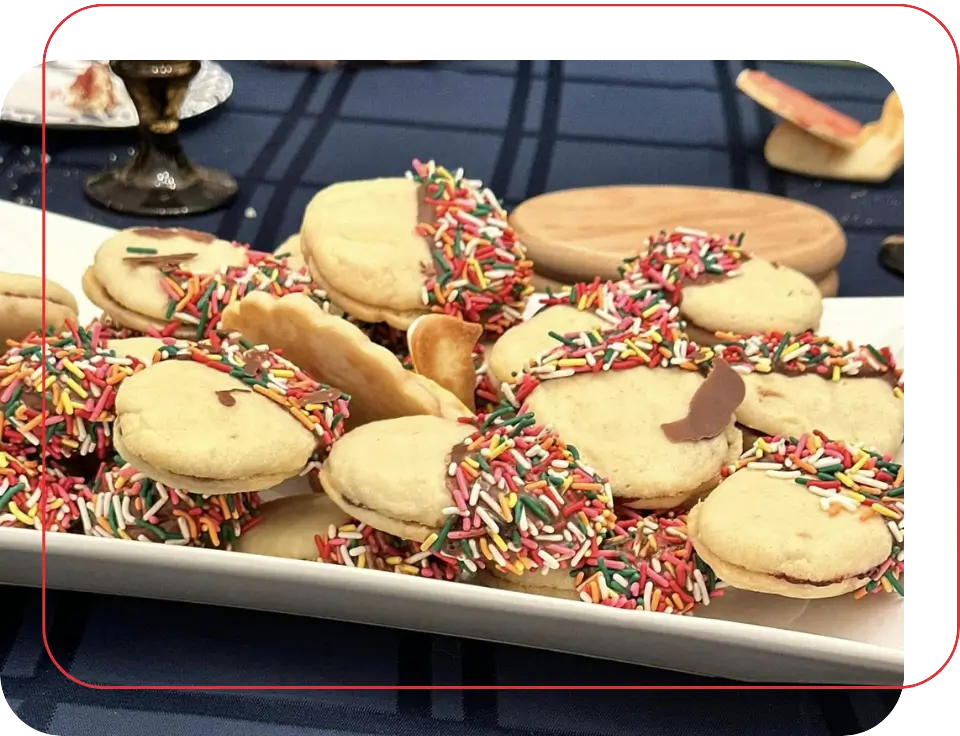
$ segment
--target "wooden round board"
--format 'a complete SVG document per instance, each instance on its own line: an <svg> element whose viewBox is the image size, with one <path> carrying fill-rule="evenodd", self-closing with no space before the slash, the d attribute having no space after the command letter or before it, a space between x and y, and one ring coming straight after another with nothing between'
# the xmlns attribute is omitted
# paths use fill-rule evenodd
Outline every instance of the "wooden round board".
<svg viewBox="0 0 960 736"><path fill-rule="evenodd" d="M811 277L816 284L823 297L837 297L839 289L839 277L837 271L833 270L818 277ZM555 292L568 286L559 281L543 276L538 273L534 273L532 281L534 287L537 292L545 292L548 288Z"/></svg>
<svg viewBox="0 0 960 736"><path fill-rule="evenodd" d="M544 194L520 204L508 218L526 247L539 275L567 282L617 278L617 267L623 259L637 254L646 238L662 230L671 231L680 226L720 234L745 233L744 249L762 258L778 262L816 278L833 271L844 255L847 240L838 222L828 213L811 205L772 195L726 189L673 186L644 186L640 185L575 189Z"/></svg>

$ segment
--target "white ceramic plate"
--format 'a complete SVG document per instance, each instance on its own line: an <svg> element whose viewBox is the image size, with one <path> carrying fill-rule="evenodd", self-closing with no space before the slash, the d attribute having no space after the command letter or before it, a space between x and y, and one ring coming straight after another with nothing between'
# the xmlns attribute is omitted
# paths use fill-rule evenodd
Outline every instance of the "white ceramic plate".
<svg viewBox="0 0 960 736"><path fill-rule="evenodd" d="M92 62L88 60L47 61L47 125L54 127L87 128L125 128L137 126L138 120L137 112L122 82L114 75L118 104L108 114L97 116L79 112L68 105L65 92L77 77ZM212 61L202 61L200 71L191 83L180 112L181 119L187 119L205 113L226 101L233 91L233 79L220 65ZM22 124L41 125L42 65L28 70L16 81L7 94L0 112L0 120Z"/></svg>
<svg viewBox="0 0 960 736"><path fill-rule="evenodd" d="M209 550L168 547L52 533L47 536L47 585L57 588L249 608L463 636L572 653L706 675L756 682L839 684L903 684L903 600L878 594L857 602L850 596L812 603L733 591L692 618L623 611L568 601L355 569ZM48 276L74 291L79 298L84 319L97 314L79 289L80 275L110 230L56 215L47 215ZM902 346L902 298L826 300L823 330L839 338ZM0 202L0 268L36 274L40 267L40 211ZM40 534L29 530L0 529L0 582L37 586L40 579ZM294 479L265 496L309 492L305 481Z"/></svg>

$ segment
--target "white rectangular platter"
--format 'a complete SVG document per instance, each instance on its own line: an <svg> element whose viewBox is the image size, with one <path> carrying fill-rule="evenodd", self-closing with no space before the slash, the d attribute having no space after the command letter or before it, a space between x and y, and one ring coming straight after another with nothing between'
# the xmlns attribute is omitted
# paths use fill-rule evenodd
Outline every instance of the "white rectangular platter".
<svg viewBox="0 0 960 736"><path fill-rule="evenodd" d="M717 677L770 683L894 685L903 684L903 600L881 594L857 601L849 597L807 603L731 591L695 617L624 611L575 602L357 569L201 549L171 547L51 533L47 537L47 584L52 588L239 607L461 636L571 653ZM826 300L822 331L837 338L891 345L902 356L903 298ZM82 320L97 313L82 296L79 278L110 229L56 215L47 215L47 275L72 290L80 302ZM40 273L40 211L0 202L0 271ZM31 530L0 529L0 583L34 586L40 585L41 535ZM309 492L305 482L293 480L265 495Z"/></svg>

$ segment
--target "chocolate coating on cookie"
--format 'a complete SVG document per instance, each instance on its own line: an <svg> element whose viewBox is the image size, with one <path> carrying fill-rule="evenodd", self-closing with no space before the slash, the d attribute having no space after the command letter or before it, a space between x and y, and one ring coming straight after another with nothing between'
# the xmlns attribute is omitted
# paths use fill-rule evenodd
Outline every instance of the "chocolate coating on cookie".
<svg viewBox="0 0 960 736"><path fill-rule="evenodd" d="M730 419L745 397L745 386L742 379L728 364L721 360L716 360L710 373L691 399L687 416L680 420L662 425L663 431L672 442L683 442L696 441L716 437L729 425Z"/></svg>

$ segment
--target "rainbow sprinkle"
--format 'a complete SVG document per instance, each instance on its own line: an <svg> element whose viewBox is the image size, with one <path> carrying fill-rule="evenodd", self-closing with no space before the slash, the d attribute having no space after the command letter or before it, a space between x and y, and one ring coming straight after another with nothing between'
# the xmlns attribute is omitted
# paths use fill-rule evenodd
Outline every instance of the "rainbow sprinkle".
<svg viewBox="0 0 960 736"><path fill-rule="evenodd" d="M575 568L598 549L598 545L614 525L610 484L580 460L575 448L565 445L556 433L537 423L532 413L516 413L508 404L487 416L481 428L452 450L447 483L454 503L444 511L445 522L439 532L431 534L422 544L420 550L441 553L458 560L468 575L492 563L498 571L520 575L537 569Z"/></svg>
<svg viewBox="0 0 960 736"><path fill-rule="evenodd" d="M109 537L182 546L198 546L230 550L238 537L259 522L259 498L256 492L206 496L176 490L149 478L118 456L112 462L103 466L88 497L79 504L83 533L88 536Z"/></svg>
<svg viewBox="0 0 960 736"><path fill-rule="evenodd" d="M678 323L680 319L678 307L663 298L662 288L641 288L634 291L626 281L610 281L602 282L599 278L589 283L579 283L557 292L551 292L540 302L544 308L557 305L571 306L581 311L591 311L610 326L617 327L622 325L624 320L639 318L647 322L663 325Z"/></svg>
<svg viewBox="0 0 960 736"><path fill-rule="evenodd" d="M333 443L344 434L344 422L349 416L348 404L350 397L336 389L315 381L278 353L249 342L238 333L214 333L210 338L196 344L168 339L154 357L154 363L169 359L190 360L230 375L252 391L273 401L286 410L317 438L317 451L302 473L318 469Z"/></svg>
<svg viewBox="0 0 960 736"><path fill-rule="evenodd" d="M417 544L375 529L361 522L355 521L338 527L330 524L326 538L320 535L315 536L318 553L318 562L391 572L440 580L457 581L461 576L457 560L443 554L419 550Z"/></svg>
<svg viewBox="0 0 960 736"><path fill-rule="evenodd" d="M615 511L617 519L613 533L604 540L596 554L585 559L584 567L575 573L575 585L582 601L618 608L667 613L690 614L697 605L709 605L710 599L722 595L722 586L711 569L697 556L688 535L686 515L670 512L645 516L628 508L617 507Z"/></svg>
<svg viewBox="0 0 960 736"><path fill-rule="evenodd" d="M426 271L431 272L423 288L422 301L435 312L456 316L469 322L481 324L488 333L500 334L512 325L521 322L525 299L531 292L532 263L508 222L506 213L493 193L480 182L465 179L462 169L452 173L431 161L425 164L415 159L408 177L422 185L423 203L433 209L433 222L419 222L416 231L430 241L431 264Z"/></svg>
<svg viewBox="0 0 960 736"><path fill-rule="evenodd" d="M890 381L898 397L903 398L902 370L897 367L896 360L888 346L877 348L871 345L857 346L850 342L844 343L807 331L799 334L776 332L748 336L720 335L713 351L740 373L782 373L788 375L818 375L826 379L836 381L846 378L883 378Z"/></svg>
<svg viewBox="0 0 960 736"><path fill-rule="evenodd" d="M105 458L109 450L115 398L120 382L145 367L137 359L119 355L106 347L100 326L96 322L89 330L70 325L59 335L44 337L34 334L9 349L3 356L0 366L0 437L11 443L35 449L41 447L41 436L45 436L47 454L56 459L89 455ZM41 393L46 396L46 414L41 414ZM46 376L44 383L41 367L45 362Z"/></svg>
<svg viewBox="0 0 960 736"><path fill-rule="evenodd" d="M493 378L488 367L486 351L483 345L478 343L473 347L473 360L476 379L474 394L476 411L479 416L484 416L496 410L500 402L500 398Z"/></svg>
<svg viewBox="0 0 960 736"><path fill-rule="evenodd" d="M769 476L795 481L820 498L820 507L829 514L858 513L863 521L878 515L882 517L892 537L890 557L872 573L869 583L854 594L858 598L881 591L903 595L904 545L904 507L903 466L892 461L890 457L862 447L828 439L822 432L814 431L797 438L768 437L759 439L734 465L723 470L724 477L746 469L764 471Z"/></svg>
<svg viewBox="0 0 960 736"><path fill-rule="evenodd" d="M683 370L705 372L713 355L711 349L699 347L685 338L675 323L662 332L658 326L636 319L614 329L587 331L563 335L549 333L559 344L530 361L511 381L504 383L501 389L512 406L519 407L535 388L545 381L587 373L638 368L674 367Z"/></svg>
<svg viewBox="0 0 960 736"><path fill-rule="evenodd" d="M662 232L648 239L643 247L643 254L624 261L618 270L628 289L634 293L641 294L660 291L671 305L679 305L682 285L697 281L706 281L713 278L721 279L738 275L740 265L750 257L742 251L743 234L723 238L703 232L685 229L678 229L669 234Z"/></svg>
<svg viewBox="0 0 960 736"><path fill-rule="evenodd" d="M314 284L306 268L292 268L288 261L271 254L252 251L249 246L233 244L246 251L247 265L222 268L213 274L199 275L189 270L189 264L158 266L162 275L160 286L169 298L165 318L169 324L157 336L180 335L182 328L186 327L193 331L192 338L198 340L207 338L220 328L222 314L228 306L255 291L262 291L278 297L292 293L305 293L328 312L331 308L325 292ZM127 249L133 258L142 254L142 249Z"/></svg>
<svg viewBox="0 0 960 736"><path fill-rule="evenodd" d="M66 532L78 517L79 498L89 494L89 490L82 478L69 475L56 468L46 468L41 479L41 469L36 461L14 455L0 449L0 527L30 528L52 532ZM40 510L45 495L45 509Z"/></svg>
<svg viewBox="0 0 960 736"><path fill-rule="evenodd" d="M641 250L641 255L625 259L619 268L620 280L602 282L599 278L590 283L579 283L548 295L541 303L545 307L560 305L572 306L580 311L592 311L609 326L622 327L625 320L641 319L667 330L668 326L682 328L685 324L679 314L683 286L688 283L737 276L742 263L750 257L742 251L743 235L722 238L695 230L678 229L671 233L662 232L647 239Z"/></svg>
<svg viewBox="0 0 960 736"><path fill-rule="evenodd" d="M83 329L90 331L96 328L99 330L99 335L102 340L118 340L146 336L146 333L141 332L117 325L108 315L104 314L86 325Z"/></svg>

